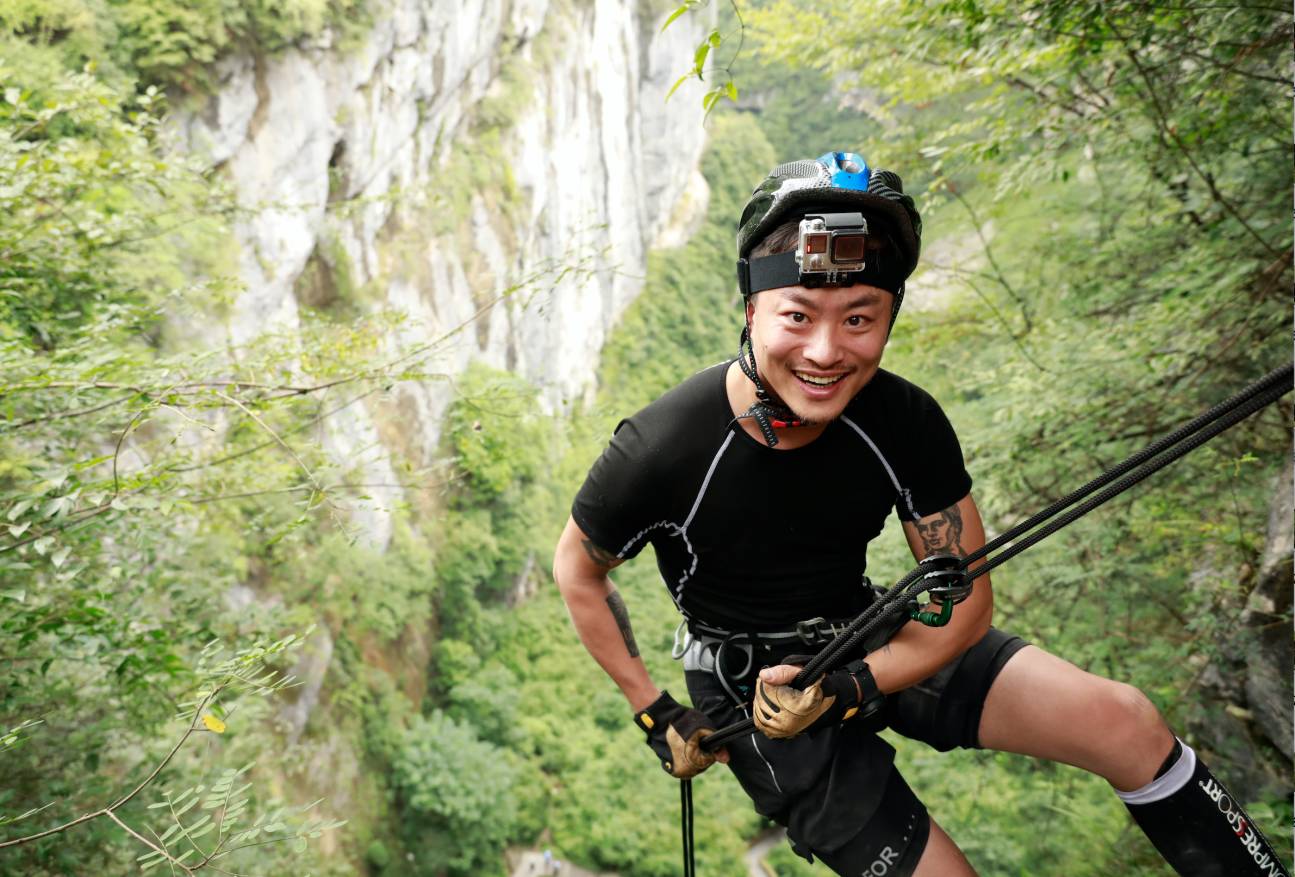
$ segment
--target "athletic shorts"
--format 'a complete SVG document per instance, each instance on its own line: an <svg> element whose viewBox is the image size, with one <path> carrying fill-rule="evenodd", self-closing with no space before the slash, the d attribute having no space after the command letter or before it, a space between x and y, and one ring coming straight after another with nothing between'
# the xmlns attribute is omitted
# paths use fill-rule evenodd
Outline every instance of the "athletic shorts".
<svg viewBox="0 0 1295 877"><path fill-rule="evenodd" d="M817 857L839 874L872 874L899 877L911 875L926 845L930 823L927 811L894 766L894 748L876 734L876 725L848 722L785 740L772 740L757 732L728 744L729 765L758 812L786 828L794 850L807 858ZM978 729L984 702L990 686L1007 660L1026 644L1022 639L991 628L982 640L929 679L887 697L883 714L890 729L944 752L954 748L979 748ZM736 706L711 672L691 670L684 673L693 704L720 728L749 716L748 708ZM791 649L759 645L751 675L735 682L751 684L758 667L774 665L794 651L804 652L804 645Z"/></svg>

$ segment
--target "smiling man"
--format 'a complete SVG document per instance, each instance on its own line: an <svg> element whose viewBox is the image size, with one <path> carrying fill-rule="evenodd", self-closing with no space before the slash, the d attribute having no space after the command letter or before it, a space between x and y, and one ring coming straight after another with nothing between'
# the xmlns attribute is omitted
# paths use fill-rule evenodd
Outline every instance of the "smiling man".
<svg viewBox="0 0 1295 877"><path fill-rule="evenodd" d="M943 628L906 623L803 692L789 686L805 653L818 651L875 597L865 576L868 544L896 510L915 558L975 552L986 540L955 432L932 396L879 364L920 251L921 221L899 178L850 153L829 153L816 160L781 164L755 189L738 224L738 278L746 307L738 358L702 371L621 423L578 494L555 556L554 575L583 643L623 692L662 767L675 778L692 777L717 760L729 765L759 812L785 826L795 849L845 875L960 877L976 873L895 769L893 748L875 733L885 726L944 752L955 747L995 749L1064 762L1103 776L1178 873L1202 877L1287 874L1268 842L1187 745L1176 739L1146 696L1129 686L1098 677L990 626L993 602L989 578L979 578ZM627 609L608 572L649 545L688 631L679 649L693 708L680 704L651 680L638 653ZM714 728L751 716L760 730L711 756L698 744Z"/></svg>

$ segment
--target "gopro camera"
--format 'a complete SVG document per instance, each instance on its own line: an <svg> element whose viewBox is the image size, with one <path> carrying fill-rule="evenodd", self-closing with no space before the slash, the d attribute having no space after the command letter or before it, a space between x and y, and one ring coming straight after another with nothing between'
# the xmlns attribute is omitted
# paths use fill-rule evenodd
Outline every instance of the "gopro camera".
<svg viewBox="0 0 1295 877"><path fill-rule="evenodd" d="M863 214L857 213L827 213L807 215L800 222L796 259L801 276L812 275L821 282L834 283L840 274L862 271L865 266L865 250L868 226Z"/></svg>

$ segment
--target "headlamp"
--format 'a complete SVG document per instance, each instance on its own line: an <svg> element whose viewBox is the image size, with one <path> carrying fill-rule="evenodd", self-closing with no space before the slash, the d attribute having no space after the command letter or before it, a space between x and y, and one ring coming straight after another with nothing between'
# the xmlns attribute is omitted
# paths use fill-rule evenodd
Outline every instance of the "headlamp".
<svg viewBox="0 0 1295 877"><path fill-rule="evenodd" d="M864 271L866 239L869 227L862 213L827 213L806 215L800 222L798 244L795 257L801 275L826 275L812 278L828 284L835 283L840 273Z"/></svg>

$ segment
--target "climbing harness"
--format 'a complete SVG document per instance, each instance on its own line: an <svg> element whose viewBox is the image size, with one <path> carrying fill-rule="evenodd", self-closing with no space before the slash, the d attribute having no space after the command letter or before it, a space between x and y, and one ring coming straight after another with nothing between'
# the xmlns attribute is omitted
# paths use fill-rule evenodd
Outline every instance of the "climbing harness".
<svg viewBox="0 0 1295 877"><path fill-rule="evenodd" d="M745 683L756 668L757 650L766 650L766 657L825 646L847 630L850 619L831 620L816 617L797 622L787 629L774 631L736 631L713 627L693 619L684 619L676 629L670 657L682 661L684 670L710 673L733 703L740 707L747 701L750 685ZM864 576L864 587L872 589L871 582ZM740 667L734 663L735 659L741 661Z"/></svg>
<svg viewBox="0 0 1295 877"><path fill-rule="evenodd" d="M954 605L968 597L973 581L1128 489L1290 392L1295 368L1289 365L1276 369L1184 425L1131 456L1068 495L986 543L983 547L960 560L949 555L930 555L894 584L806 664L790 685L802 689L850 659L888 623L896 629L910 619L929 626L947 625ZM738 737L749 735L755 727L750 718L719 729L702 741L702 749L713 750ZM691 787L683 793L684 869L686 877L694 877ZM941 611L914 610L918 596L926 592Z"/></svg>

